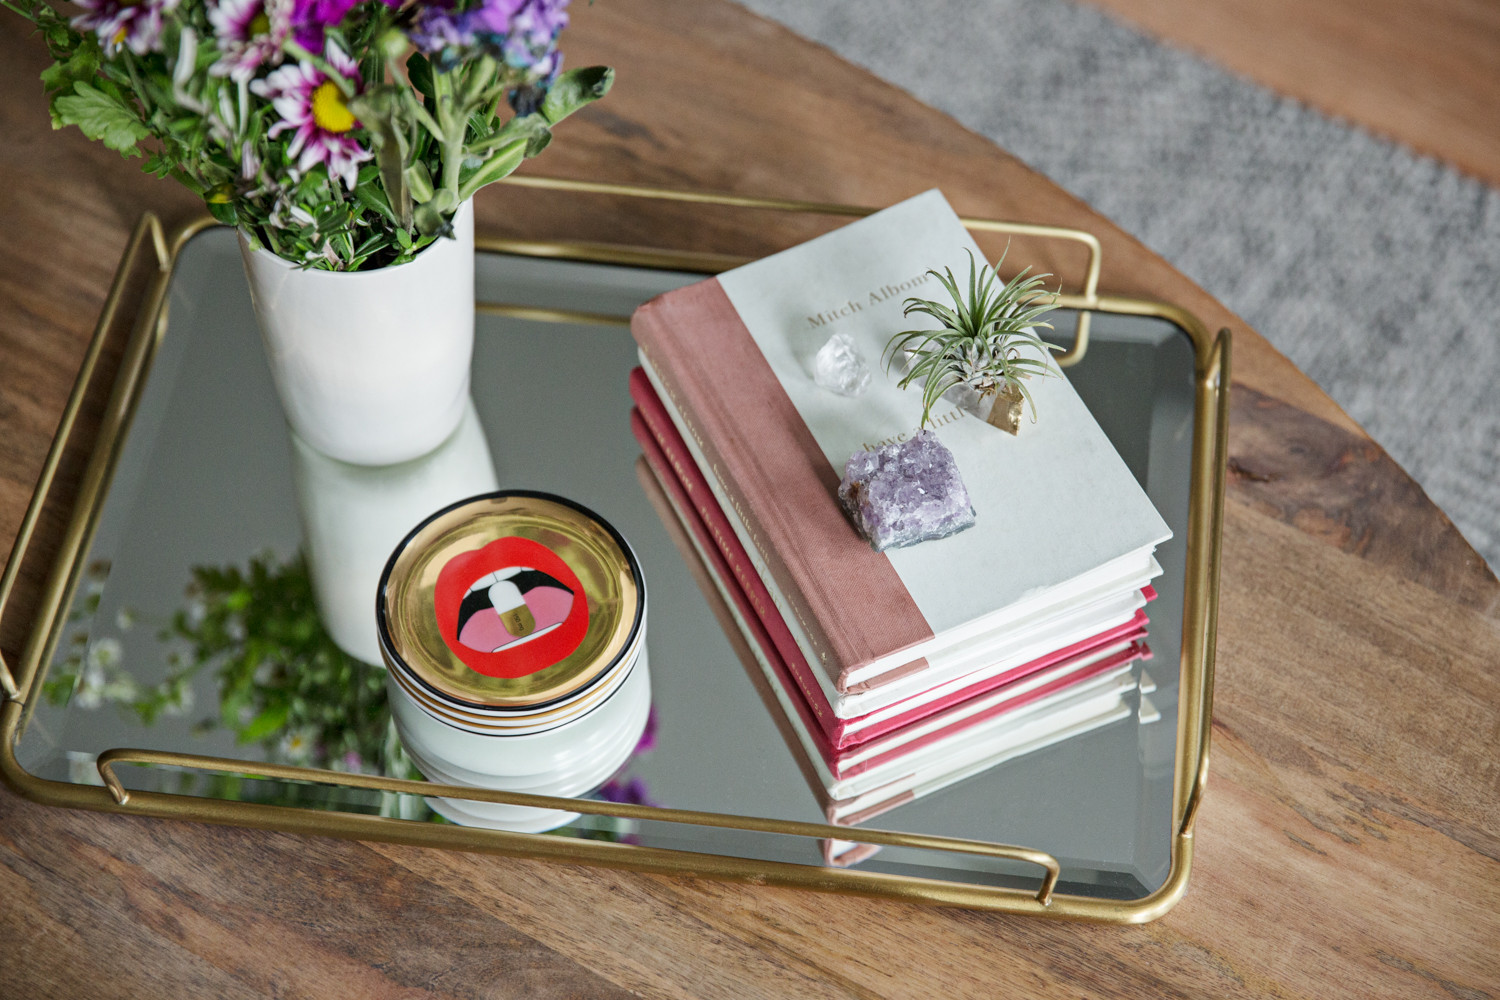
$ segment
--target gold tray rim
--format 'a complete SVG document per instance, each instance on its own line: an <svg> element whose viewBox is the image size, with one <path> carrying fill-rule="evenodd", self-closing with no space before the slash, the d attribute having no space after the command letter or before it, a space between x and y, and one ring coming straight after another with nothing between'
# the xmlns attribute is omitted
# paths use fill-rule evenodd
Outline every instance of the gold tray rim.
<svg viewBox="0 0 1500 1000"><path fill-rule="evenodd" d="M1083 289L1060 295L1059 306L1079 310L1076 344L1060 361L1073 364L1085 354L1092 311L1168 320L1189 336L1195 355L1194 413L1179 700L1169 872L1161 888L1137 900L1113 900L1053 892L1060 866L1050 854L1030 848L878 830L476 790L194 755L118 749L99 755L102 787L41 779L23 769L15 755L15 739L26 715L27 697L53 652L117 461L157 345L166 330L166 294L180 252L192 237L217 225L209 216L193 218L169 232L148 212L131 234L0 582L0 618L4 613L66 449L75 443L77 416L96 379L112 379L110 394L47 581L16 674L0 657L0 778L17 794L43 804L91 810L606 866L644 872L720 879L1050 917L1113 923L1141 923L1160 918L1184 896L1191 868L1194 824L1207 780L1227 446L1230 330L1211 331L1192 312L1164 302L1098 293L1102 249L1096 237L1080 229L964 217L971 230L1073 241L1089 249ZM417 794L436 793L638 819L649 819L1005 857L1042 866L1046 872L1037 891L584 840L432 824L351 813L326 812L125 789L114 772L115 765L155 763ZM730 255L611 245L479 237L476 251L714 273L742 262ZM877 208L530 176L511 177L510 186L795 213L859 217ZM148 242L155 259L118 368L101 373L100 360ZM612 322L607 317L481 304L483 310L537 318Z"/></svg>

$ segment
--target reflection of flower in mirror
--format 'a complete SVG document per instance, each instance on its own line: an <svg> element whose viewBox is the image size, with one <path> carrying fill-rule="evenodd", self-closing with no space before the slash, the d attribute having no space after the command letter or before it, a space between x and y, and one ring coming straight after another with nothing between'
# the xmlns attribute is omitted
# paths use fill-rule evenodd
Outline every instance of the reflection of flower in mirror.
<svg viewBox="0 0 1500 1000"><path fill-rule="evenodd" d="M111 566L108 561L96 560L85 568L80 584L81 599L77 600L67 619L67 637L62 644L65 654L52 668L42 686L43 695L52 705L72 703L93 711L109 703L131 707L139 695L139 685L123 664L123 645L117 636L105 634L95 635L100 607ZM129 609L121 606L115 614L114 623L118 634L129 632L135 625L135 614Z"/></svg>
<svg viewBox="0 0 1500 1000"><path fill-rule="evenodd" d="M251 559L246 567L195 567L186 606L175 614L162 638L188 645L171 677L184 681L211 667L218 682L219 717L203 727L230 729L240 744L260 744L270 758L300 765L348 771L365 769L367 761L381 761L388 721L382 669L347 656L328 636L319 619L305 560L300 554L282 563L267 555Z"/></svg>
<svg viewBox="0 0 1500 1000"><path fill-rule="evenodd" d="M635 777L612 779L599 789L598 797L605 801L629 804L654 806L658 804L650 798L648 786L639 776Z"/></svg>
<svg viewBox="0 0 1500 1000"><path fill-rule="evenodd" d="M282 562L267 553L240 567L195 567L182 604L158 637L172 647L157 662L165 672L155 684L126 672L124 645L114 636L89 637L109 568L107 562L92 566L70 623L80 628L69 641L70 657L55 664L43 688L52 702L91 709L117 703L148 725L193 708L194 681L206 673L217 683L217 712L193 724L198 735L217 730L233 732L238 743L259 745L266 760L353 774L378 774L420 781L422 777L402 748L387 708L383 668L352 659L334 644L319 621L306 562L300 554ZM350 790L310 783L256 781L232 774L208 776L183 772L178 790L194 794L304 806L346 808ZM630 760L595 796L605 801L653 805L645 779L630 772L641 756L657 748L659 724L654 705ZM606 817L586 817L557 831L558 835L627 843L638 842L637 821ZM382 794L377 802L380 815L444 823L415 795ZM92 755L77 760L75 781L98 782ZM126 612L113 618L124 631L136 625L136 615Z"/></svg>
<svg viewBox="0 0 1500 1000"><path fill-rule="evenodd" d="M316 746L316 732L310 727L301 727L285 733L277 744L277 755L287 763L300 764L308 763L312 759Z"/></svg>
<svg viewBox="0 0 1500 1000"><path fill-rule="evenodd" d="M223 728L234 733L238 744L260 744L269 759L346 771L365 771L386 759L388 717L382 669L353 660L326 635L318 618L305 563L300 556L279 564L268 556L251 560L245 569L198 567L184 592L184 603L158 637L177 646L164 655L164 673L153 683L127 669L121 640L113 635L92 635L110 564L97 561L85 571L80 600L70 618L69 655L54 666L42 689L51 703L93 710L111 703L123 707L148 726L162 717L184 715L194 708L194 680L211 667L218 682L218 712L194 724L199 734ZM123 608L113 618L122 633L134 627L137 615Z"/></svg>
<svg viewBox="0 0 1500 1000"><path fill-rule="evenodd" d="M654 750L657 744L658 716L655 705L653 703L649 709L647 721L641 737L633 752L636 756Z"/></svg>

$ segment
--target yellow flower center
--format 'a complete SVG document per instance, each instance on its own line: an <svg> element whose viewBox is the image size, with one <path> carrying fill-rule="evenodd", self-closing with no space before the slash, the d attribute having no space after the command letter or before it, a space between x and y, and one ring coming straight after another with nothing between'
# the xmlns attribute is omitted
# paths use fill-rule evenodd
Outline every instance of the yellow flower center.
<svg viewBox="0 0 1500 1000"><path fill-rule="evenodd" d="M334 133L344 133L349 131L356 125L356 119L349 109L342 93L332 80L321 83L313 92L311 106L313 119L316 125L326 131Z"/></svg>
<svg viewBox="0 0 1500 1000"><path fill-rule="evenodd" d="M251 37L259 36L269 33L270 29L270 22L266 13L262 10L251 19L248 25L248 32Z"/></svg>

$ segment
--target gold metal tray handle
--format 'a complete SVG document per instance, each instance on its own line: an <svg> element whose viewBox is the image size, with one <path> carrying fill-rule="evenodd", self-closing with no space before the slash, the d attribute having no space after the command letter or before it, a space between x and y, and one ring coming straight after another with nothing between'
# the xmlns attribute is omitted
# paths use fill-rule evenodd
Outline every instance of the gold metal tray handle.
<svg viewBox="0 0 1500 1000"><path fill-rule="evenodd" d="M679 809L519 793L285 765L141 749L119 748L102 752L96 760L99 775L118 806L128 806L132 798L114 770L116 764L184 767L226 774L297 781L427 797L453 798L628 819L670 822L680 824L950 852L1013 860L1038 866L1046 870L1034 899L1043 906L1049 905L1060 874L1060 864L1052 855L1036 849L933 835L831 825Z"/></svg>
<svg viewBox="0 0 1500 1000"><path fill-rule="evenodd" d="M0 691L4 697L0 700L22 702L19 690L4 658L3 653L0 653Z"/></svg>
<svg viewBox="0 0 1500 1000"><path fill-rule="evenodd" d="M610 314L482 301L476 301L476 311L482 314L526 321L629 327L629 317Z"/></svg>
<svg viewBox="0 0 1500 1000"><path fill-rule="evenodd" d="M665 191L656 187L517 175L513 174L500 183L526 188L651 198L657 200L852 217L865 217L881 209L872 207L689 191ZM1102 249L1097 237L1086 231L1064 227L961 217L960 221L972 231L1067 240L1081 244L1089 251L1089 261L1081 292L1066 296L1072 307L1079 310L1073 347L1054 358L1060 367L1068 367L1082 360L1087 350L1091 323L1091 309L1098 305L1098 287L1102 265Z"/></svg>
<svg viewBox="0 0 1500 1000"><path fill-rule="evenodd" d="M1213 487L1195 496L1199 507L1191 512L1189 531L1194 532L1194 561L1188 571L1196 577L1189 593L1202 592L1205 605L1199 614L1184 620L1197 621L1191 640L1199 644L1203 671L1184 678L1188 688L1182 698L1188 716L1179 722L1179 739L1190 742L1192 765L1189 775L1178 774L1183 799L1177 835L1190 839L1207 784L1212 731L1211 720L1215 673L1215 639L1217 632L1218 591L1216 577L1221 555L1224 493L1227 464L1230 388L1231 331L1222 327L1213 338L1211 347L1204 359L1199 388L1199 427L1211 422L1213 438L1210 455ZM1199 472L1211 472L1200 465Z"/></svg>

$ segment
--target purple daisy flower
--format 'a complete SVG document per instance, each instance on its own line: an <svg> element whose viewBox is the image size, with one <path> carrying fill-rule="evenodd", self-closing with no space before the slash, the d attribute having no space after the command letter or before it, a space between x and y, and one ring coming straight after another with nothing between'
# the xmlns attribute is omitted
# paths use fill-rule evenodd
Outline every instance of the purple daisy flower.
<svg viewBox="0 0 1500 1000"><path fill-rule="evenodd" d="M237 82L251 79L261 67L281 62L282 46L291 32L291 0L221 0L208 9L208 18L214 30L221 56L210 69L210 74L229 77Z"/></svg>
<svg viewBox="0 0 1500 1000"><path fill-rule="evenodd" d="M560 67L560 57L556 50L557 35L568 22L567 0L481 0L479 5L466 10L458 10L446 2L424 5L417 14L408 33L413 44L424 53L438 57L439 67L451 66L477 49L488 52L535 81L549 80Z"/></svg>
<svg viewBox="0 0 1500 1000"><path fill-rule="evenodd" d="M500 48L506 62L515 68L527 71L537 78L548 78L555 70L557 61L555 47L558 35L568 22L567 8L568 0L526 0L512 14L505 39Z"/></svg>
<svg viewBox="0 0 1500 1000"><path fill-rule="evenodd" d="M123 45L139 56L157 50L160 44L163 15L174 10L180 0L77 0L78 5L86 12L71 19L71 26L80 30L90 30L96 33L106 55L113 56Z"/></svg>
<svg viewBox="0 0 1500 1000"><path fill-rule="evenodd" d="M340 23L359 0L293 0L291 18L297 43L313 52L324 45L325 30ZM400 6L402 0L382 0L388 7L395 8Z"/></svg>
<svg viewBox="0 0 1500 1000"><path fill-rule="evenodd" d="M425 4L417 13L407 32L409 39L416 48L428 55L436 54L445 49L471 48L477 44L477 37L468 15L443 6Z"/></svg>
<svg viewBox="0 0 1500 1000"><path fill-rule="evenodd" d="M271 101L280 119L268 132L271 139L288 130L296 130L287 148L288 156L297 157L296 171L303 174L320 164L325 165L330 175L343 180L351 191L357 183L358 165L373 156L349 134L359 123L350 110L338 83L308 62L281 66L263 80L253 81L250 85L252 92ZM357 65L330 38L325 45L324 59L339 73L358 88L360 81Z"/></svg>

